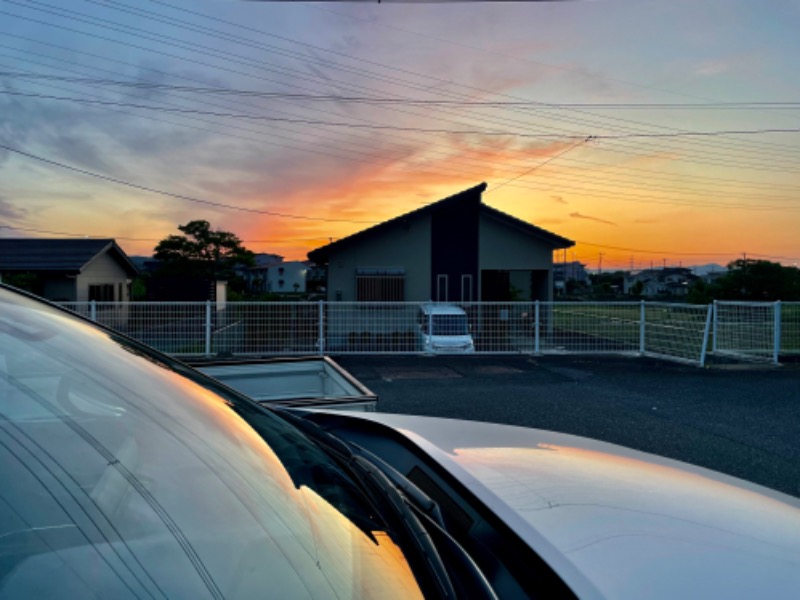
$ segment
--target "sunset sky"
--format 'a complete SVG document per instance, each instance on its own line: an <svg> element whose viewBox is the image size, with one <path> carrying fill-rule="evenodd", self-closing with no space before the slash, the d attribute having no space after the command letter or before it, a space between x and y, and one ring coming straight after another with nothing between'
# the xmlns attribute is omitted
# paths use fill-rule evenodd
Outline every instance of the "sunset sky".
<svg viewBox="0 0 800 600"><path fill-rule="evenodd" d="M249 249L302 260L311 249L485 181L484 203L579 242L566 256L603 269L726 262L743 256L800 264L800 2L735 0L623 0L533 3L288 3L176 0L6 0L0 3L0 237L114 237L130 255L149 255L158 241L192 219L203 219L237 234Z"/></svg>

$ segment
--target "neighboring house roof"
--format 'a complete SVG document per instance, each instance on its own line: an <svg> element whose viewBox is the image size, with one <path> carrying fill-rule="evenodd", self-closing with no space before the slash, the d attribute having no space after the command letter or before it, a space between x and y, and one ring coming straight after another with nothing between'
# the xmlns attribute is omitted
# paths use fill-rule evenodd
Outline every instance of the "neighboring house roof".
<svg viewBox="0 0 800 600"><path fill-rule="evenodd" d="M380 223L351 235L316 249L308 253L309 259L318 264L323 264L327 263L331 254L335 252L374 235L379 235L393 226L424 215L432 213L441 207L478 202L481 213L532 236L536 237L555 248L567 248L573 246L575 242L533 225L499 210L486 205L481 202L481 194L486 190L487 184L482 183L478 185L410 212Z"/></svg>
<svg viewBox="0 0 800 600"><path fill-rule="evenodd" d="M47 239L25 238L0 238L0 271L9 272L57 272L75 275L79 274L91 261L104 252L108 252L115 256L128 275L134 276L139 272L133 263L113 239Z"/></svg>
<svg viewBox="0 0 800 600"><path fill-rule="evenodd" d="M284 257L280 255L268 253L260 253L254 255L254 267L268 267L280 263L284 262Z"/></svg>

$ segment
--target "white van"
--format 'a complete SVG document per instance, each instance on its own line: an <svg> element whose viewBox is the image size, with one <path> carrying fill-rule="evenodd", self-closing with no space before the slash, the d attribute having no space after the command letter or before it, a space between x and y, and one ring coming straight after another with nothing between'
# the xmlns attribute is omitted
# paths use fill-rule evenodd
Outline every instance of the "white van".
<svg viewBox="0 0 800 600"><path fill-rule="evenodd" d="M473 353L475 349L466 314L462 308L449 304L427 303L420 306L418 321L420 339L423 352L436 354L451 353Z"/></svg>

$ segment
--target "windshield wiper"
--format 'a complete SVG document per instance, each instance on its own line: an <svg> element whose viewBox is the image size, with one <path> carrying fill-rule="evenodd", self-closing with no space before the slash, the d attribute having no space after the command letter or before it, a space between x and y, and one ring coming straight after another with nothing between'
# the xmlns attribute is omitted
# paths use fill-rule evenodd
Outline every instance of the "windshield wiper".
<svg viewBox="0 0 800 600"><path fill-rule="evenodd" d="M446 528L438 503L431 498L415 484L378 456L366 449L352 442L347 442L355 454L360 455L379 468L389 479L395 487L399 488L412 502L415 508L419 510L426 516L431 519L441 528Z"/></svg>
<svg viewBox="0 0 800 600"><path fill-rule="evenodd" d="M422 567L427 574L430 585L434 587L437 595L442 598L455 599L457 595L445 566L428 531L411 508L410 502L386 474L361 453L360 449L352 447L344 441L313 423L283 410L276 410L275 413L298 428L331 456L356 479L372 502L378 508L389 509L389 516L382 512L395 527L393 529L405 539L417 551L408 558ZM424 507L434 503L419 490L414 491L409 486L410 495L418 495ZM421 506L420 511L426 512ZM396 477L402 477L398 472ZM438 514L438 508L434 514Z"/></svg>

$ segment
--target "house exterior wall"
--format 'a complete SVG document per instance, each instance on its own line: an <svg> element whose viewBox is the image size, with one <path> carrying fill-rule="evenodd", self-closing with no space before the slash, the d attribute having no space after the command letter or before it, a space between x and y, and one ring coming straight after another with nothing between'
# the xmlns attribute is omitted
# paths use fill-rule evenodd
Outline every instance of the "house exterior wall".
<svg viewBox="0 0 800 600"><path fill-rule="evenodd" d="M299 261L290 261L271 266L267 269L266 276L266 287L267 291L275 293L302 293L306 292L306 278L308 270L308 266L304 263Z"/></svg>
<svg viewBox="0 0 800 600"><path fill-rule="evenodd" d="M480 268L484 270L494 269L511 270L539 270L544 269L551 270L553 265L553 250L550 245L538 242L529 235L501 223L482 213L479 224L479 258Z"/></svg>
<svg viewBox="0 0 800 600"><path fill-rule="evenodd" d="M539 241L527 234L502 223L482 213L479 220L479 266L481 271L491 270L514 271L547 271L547 283L537 285L537 289L530 290L541 300L546 301L552 300L553 279L552 275L553 259L553 250L550 245ZM477 288L481 289L481 281Z"/></svg>
<svg viewBox="0 0 800 600"><path fill-rule="evenodd" d="M129 302L128 275L121 265L107 252L97 256L86 265L83 270L77 277L76 286L77 294L76 301L85 302L89 300L89 285L95 285L110 284L114 286L114 302Z"/></svg>
<svg viewBox="0 0 800 600"><path fill-rule="evenodd" d="M474 202L440 207L431 214L431 266L430 299L437 301L467 301L477 299L478 279L479 212L480 208L479 197Z"/></svg>
<svg viewBox="0 0 800 600"><path fill-rule="evenodd" d="M405 269L405 301L425 301L430 299L431 261L431 217L427 215L398 223L393 227L373 236L361 240L332 254L328 266L328 301L356 301L356 269L361 268L386 268L401 267Z"/></svg>

